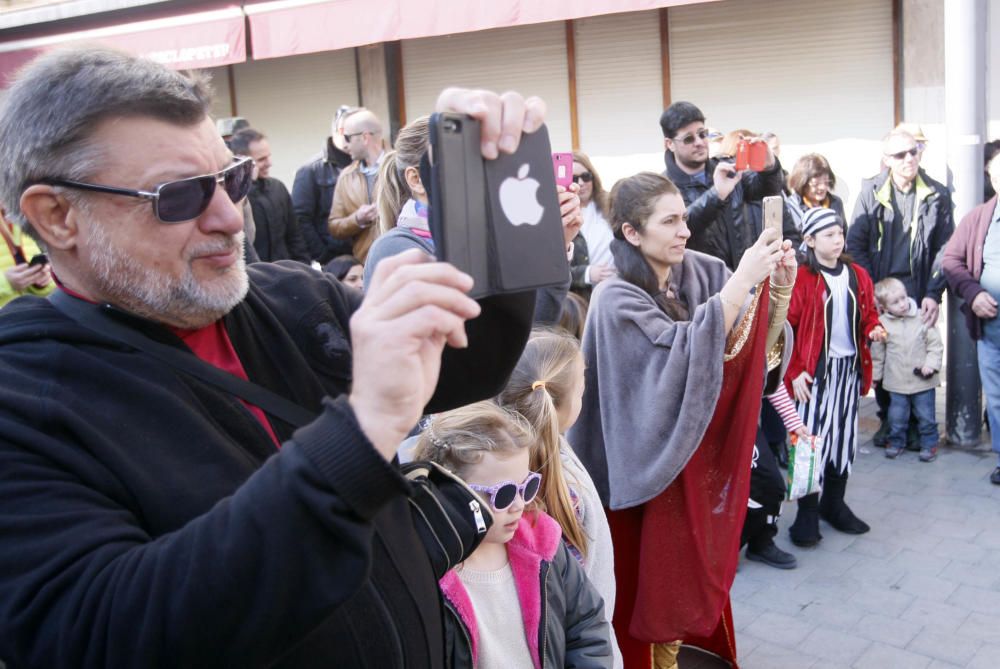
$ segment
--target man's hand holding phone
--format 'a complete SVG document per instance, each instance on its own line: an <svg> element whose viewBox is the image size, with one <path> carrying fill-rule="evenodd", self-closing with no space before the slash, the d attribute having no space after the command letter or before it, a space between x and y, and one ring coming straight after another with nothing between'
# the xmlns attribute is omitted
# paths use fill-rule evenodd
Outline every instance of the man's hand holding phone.
<svg viewBox="0 0 1000 669"><path fill-rule="evenodd" d="M436 104L435 111L465 114L481 122L481 147L483 158L496 159L501 151L508 154L516 151L523 133L532 133L543 124L547 106L540 98L533 96L525 99L519 93L509 92L499 95L490 91L455 88L448 88L441 93Z"/></svg>
<svg viewBox="0 0 1000 669"><path fill-rule="evenodd" d="M713 176L713 183L721 200L726 200L741 180L743 172L736 170L734 164L731 162L720 160L716 166Z"/></svg>

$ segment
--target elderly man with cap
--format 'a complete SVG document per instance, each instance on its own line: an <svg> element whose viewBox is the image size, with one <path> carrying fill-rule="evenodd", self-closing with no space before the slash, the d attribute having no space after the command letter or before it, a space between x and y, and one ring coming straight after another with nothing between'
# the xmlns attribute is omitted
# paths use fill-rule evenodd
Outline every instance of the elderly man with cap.
<svg viewBox="0 0 1000 669"><path fill-rule="evenodd" d="M857 263L867 270L875 283L891 276L903 282L909 295L917 301L923 321L929 325L936 323L946 282L940 268L940 255L954 228L952 201L948 189L925 174L918 166L924 146L911 134L903 130L894 130L884 137L882 145L884 171L874 177L863 181L847 236L847 251ZM876 385L876 397L882 424L875 438L876 445L883 446L888 434L887 412L889 401L889 394Z"/></svg>
<svg viewBox="0 0 1000 669"><path fill-rule="evenodd" d="M444 667L443 607L436 582L448 565L419 523L441 513L439 504L411 511L420 491L392 462L397 446L423 414L494 396L508 377L530 332L534 293L513 298L479 342L474 330L491 309L468 298L473 279L416 251L382 261L366 296L295 262L244 264L241 203L250 188L252 163L229 152L210 119L211 95L206 81L121 52L92 48L51 51L20 72L0 107L0 196L12 220L45 245L60 286L51 298L19 297L0 312L0 657L11 667ZM438 99L437 110L471 114L483 122L483 155L491 159L540 126L545 105L536 98L449 89ZM491 521L488 513L475 523L444 526L449 560L460 561ZM462 519L478 510L466 500Z"/></svg>

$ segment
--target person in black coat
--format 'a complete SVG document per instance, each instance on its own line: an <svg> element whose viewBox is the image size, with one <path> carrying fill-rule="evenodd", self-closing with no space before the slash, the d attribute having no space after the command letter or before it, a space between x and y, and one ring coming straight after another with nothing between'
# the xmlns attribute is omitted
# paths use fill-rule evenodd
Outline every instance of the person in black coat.
<svg viewBox="0 0 1000 669"><path fill-rule="evenodd" d="M744 202L759 204L764 196L781 194L783 185L781 165L768 146L765 170L758 172L749 170L737 171L724 161L709 159L708 136L704 115L696 106L688 102L678 101L667 108L659 119L664 138L666 168L663 173L678 187L686 205L691 236L686 248L711 254L725 261L730 270L735 269L742 254L757 238L742 234L741 219Z"/></svg>
<svg viewBox="0 0 1000 669"><path fill-rule="evenodd" d="M58 299L21 298L3 309L0 326L0 516L0 658L12 667L445 667L443 615L436 579L444 569L411 509L417 486L392 463L397 446L425 411L438 411L494 395L502 388L530 332L534 293L512 299L492 315L466 296L471 278L416 251L383 261L365 300L327 275L288 261L243 265L243 222L238 205L251 181L251 162L233 158L212 125L207 80L103 47L46 53L24 70L0 108L0 195L12 220L45 243L62 286ZM487 152L498 145L500 116L522 118L521 131L541 125L541 102L450 88L438 101L438 111L479 112ZM451 559L460 559L473 547L476 526L452 536ZM79 161L77 152L97 149L101 162ZM467 336L465 324L485 319L485 327Z"/></svg>
<svg viewBox="0 0 1000 669"><path fill-rule="evenodd" d="M337 180L341 171L351 163L352 159L343 147L343 136L342 117L354 108L343 104L337 111L332 124L332 134L326 140L322 151L296 171L291 196L296 219L310 258L324 265L337 256L351 254L351 244L346 240L339 240L330 235L327 223Z"/></svg>
<svg viewBox="0 0 1000 669"><path fill-rule="evenodd" d="M253 245L261 261L269 262L287 259L308 263L310 259L294 213L291 197L283 183L277 179L270 177L271 156L269 144L266 137L256 129L246 128L233 135L228 144L234 154L253 157L257 172L249 195L256 231Z"/></svg>

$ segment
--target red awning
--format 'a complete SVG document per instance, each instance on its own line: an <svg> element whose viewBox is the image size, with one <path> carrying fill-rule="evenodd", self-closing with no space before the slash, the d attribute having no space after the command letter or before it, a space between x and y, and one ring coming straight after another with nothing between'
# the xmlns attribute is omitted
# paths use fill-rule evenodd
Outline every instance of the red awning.
<svg viewBox="0 0 1000 669"><path fill-rule="evenodd" d="M0 43L0 77L4 81L22 65L40 53L58 47L77 44L94 43L117 48L160 62L174 69L205 68L242 62L246 60L245 17L240 7L233 6L218 10L111 26L89 30L30 38Z"/></svg>
<svg viewBox="0 0 1000 669"><path fill-rule="evenodd" d="M579 18L604 14L638 11L707 1L701 0L355 0L281 0L245 5L244 9L249 17L254 60L339 49L383 42Z"/></svg>

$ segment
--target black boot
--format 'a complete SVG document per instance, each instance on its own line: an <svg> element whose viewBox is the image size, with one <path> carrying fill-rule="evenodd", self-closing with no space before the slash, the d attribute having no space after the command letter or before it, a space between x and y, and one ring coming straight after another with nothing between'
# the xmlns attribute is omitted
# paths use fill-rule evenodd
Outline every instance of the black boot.
<svg viewBox="0 0 1000 669"><path fill-rule="evenodd" d="M798 499L798 509L795 521L789 529L790 538L793 544L800 547L809 547L817 545L822 538L819 529L819 493L813 493Z"/></svg>
<svg viewBox="0 0 1000 669"><path fill-rule="evenodd" d="M870 526L858 518L854 514L844 501L844 497L848 478L847 474L835 474L828 469L825 474L825 480L823 484L822 498L819 507L819 515L839 531L850 534L863 534L870 531Z"/></svg>

